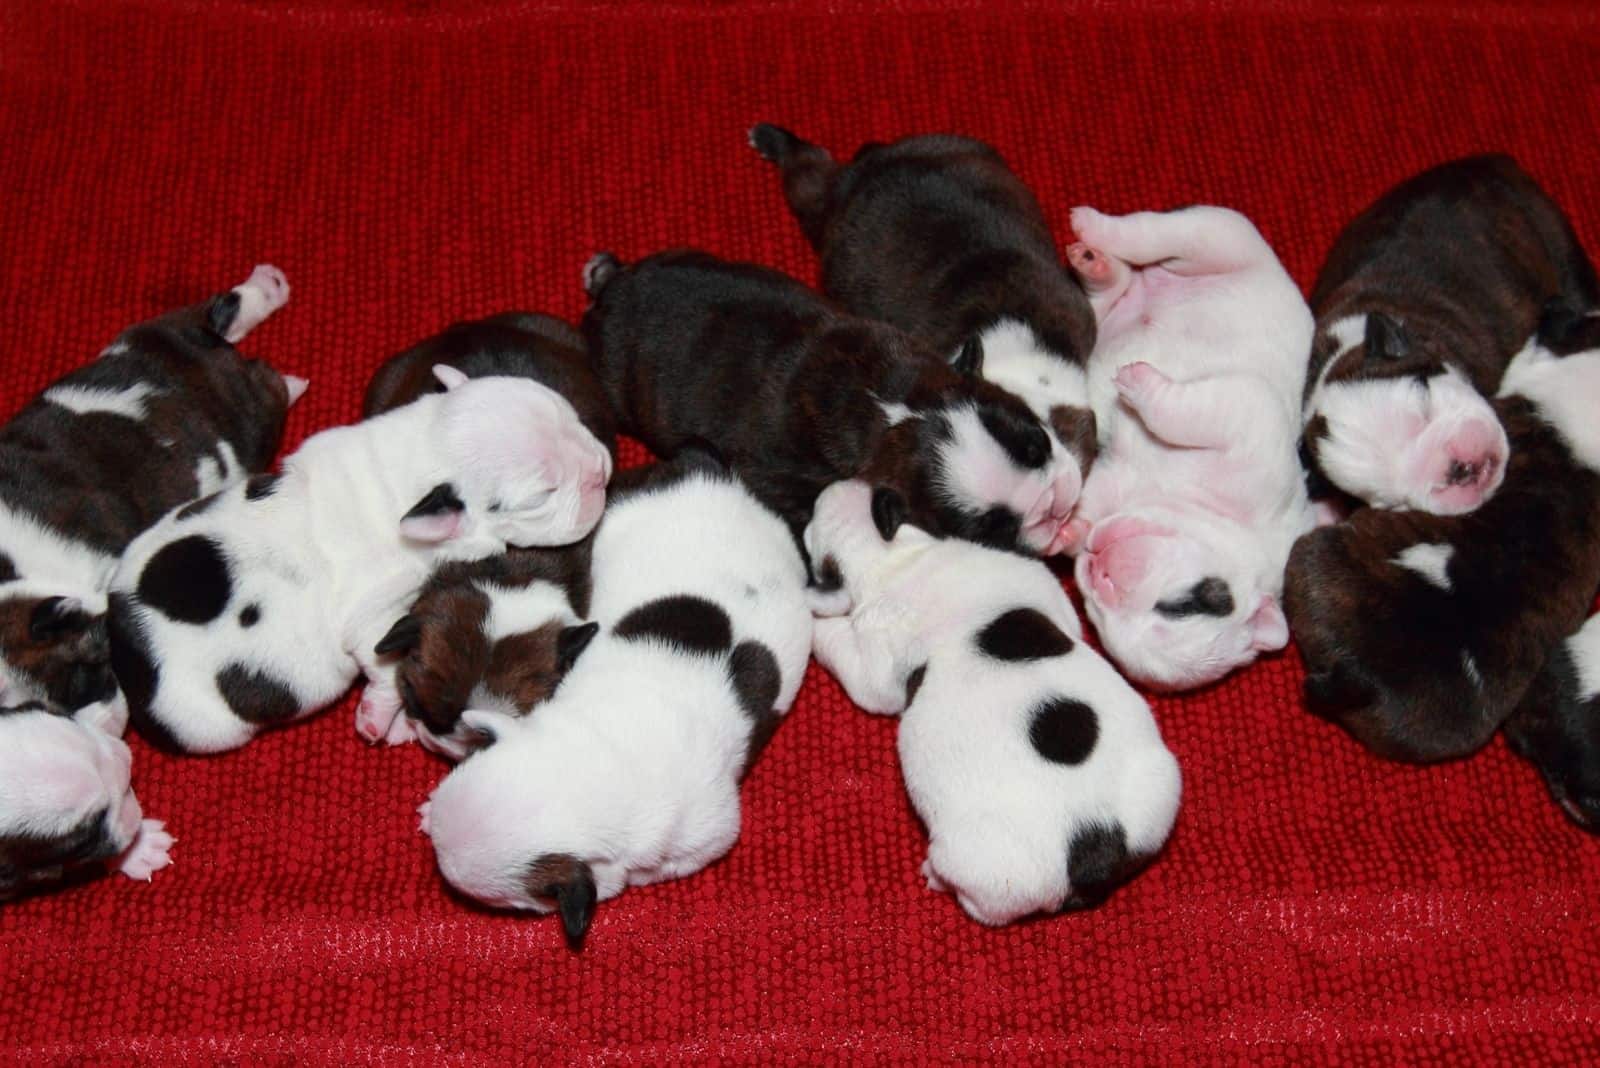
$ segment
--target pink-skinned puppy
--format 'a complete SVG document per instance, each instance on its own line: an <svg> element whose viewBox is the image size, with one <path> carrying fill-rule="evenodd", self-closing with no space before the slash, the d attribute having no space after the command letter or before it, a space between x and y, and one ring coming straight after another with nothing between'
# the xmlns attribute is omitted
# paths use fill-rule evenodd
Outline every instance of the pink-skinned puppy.
<svg viewBox="0 0 1600 1068"><path fill-rule="evenodd" d="M1493 495L1504 479L1509 448L1506 433L1490 404L1507 369L1552 299L1581 310L1600 302L1594 271L1560 209L1513 159L1497 155L1460 159L1425 171L1384 194L1341 231L1310 295L1318 326L1308 376L1302 451L1309 469L1337 489L1374 506L1452 515L1472 511Z"/></svg>
<svg viewBox="0 0 1600 1068"><path fill-rule="evenodd" d="M425 396L378 417L317 433L284 461L281 474L261 476L174 511L130 546L111 584L112 657L136 726L156 743L189 753L239 748L264 729L296 720L338 699L360 674L369 679L357 720L386 726L402 719L392 669L373 650L438 563L502 553L510 545L564 544L586 536L600 517L613 461L561 396L541 384L518 378L465 379L458 370L440 368L449 392Z"/></svg>
<svg viewBox="0 0 1600 1068"><path fill-rule="evenodd" d="M709 455L691 447L669 462L620 474L607 513L594 537L592 611L599 628L549 699L523 719L472 709L462 719L491 740L442 781L421 813L443 875L454 887L489 906L558 914L571 944L582 942L598 904L625 889L693 874L730 850L740 832L739 782L791 706L810 656L812 619L805 600L806 569L788 525Z"/></svg>
<svg viewBox="0 0 1600 1068"><path fill-rule="evenodd" d="M1030 915L1097 905L1146 866L1165 841L1177 816L1181 776L1144 699L1083 641L1080 621L1055 576L1042 563L958 540L940 540L904 522L905 506L894 492L854 480L834 484L821 494L804 540L825 582L812 590L814 654L864 710L902 716L897 743L907 791L930 836L924 873L930 889L950 891L970 916L987 925L1002 925Z"/></svg>
<svg viewBox="0 0 1600 1068"><path fill-rule="evenodd" d="M169 863L168 852L173 842L160 821L145 819L129 783L131 758L125 742L99 729L37 708L16 707L0 710L0 901L49 887L108 862L128 878L146 880Z"/></svg>
<svg viewBox="0 0 1600 1068"><path fill-rule="evenodd" d="M1142 212L1116 218L1082 206L1071 215L1080 242L1068 249L1068 260L1083 278L1100 327L1089 367L1089 393L1101 433L1101 450L1079 503L1074 539L1079 551L1075 573L1089 616L1113 660L1131 677L1151 687L1174 691L1201 686L1286 645L1289 636L1281 605L1284 567L1292 544L1314 522L1295 448L1312 318L1298 289L1251 221L1233 210L1202 205L1166 213Z"/></svg>

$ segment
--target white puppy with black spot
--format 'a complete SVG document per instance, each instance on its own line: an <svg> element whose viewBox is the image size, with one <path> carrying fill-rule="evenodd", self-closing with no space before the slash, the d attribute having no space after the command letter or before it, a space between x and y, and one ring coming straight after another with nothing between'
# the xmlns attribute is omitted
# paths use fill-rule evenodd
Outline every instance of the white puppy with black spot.
<svg viewBox="0 0 1600 1068"><path fill-rule="evenodd" d="M570 943L582 941L597 904L627 888L692 874L727 853L740 830L739 781L793 702L809 656L812 622L805 595L806 570L787 525L708 458L681 454L673 463L621 475L593 546L593 615L602 626L548 701L522 720L472 709L462 719L494 739L445 778L423 810L423 828L433 840L441 873L458 890L493 906L559 914Z"/></svg>
<svg viewBox="0 0 1600 1068"><path fill-rule="evenodd" d="M438 562L502 553L509 546L565 544L587 535L599 518L613 461L561 395L531 380L489 377L469 381L456 370L438 369L447 390L371 419L317 434L285 461L280 476L262 476L174 511L130 546L111 585L112 656L136 725L156 740L189 752L213 752L240 747L266 727L288 722L335 701L363 671L372 680L361 711L386 725L400 719L392 665L379 664L375 647Z"/></svg>
<svg viewBox="0 0 1600 1068"><path fill-rule="evenodd" d="M813 592L815 654L866 711L902 715L898 747L907 790L930 835L925 874L931 889L951 891L968 914L983 924L1000 925L1037 913L1096 905L1145 866L1164 843L1175 821L1181 790L1180 772L1145 702L1107 662L1081 641L1081 625L1060 584L1044 564L958 540L939 540L904 522L898 495L855 480L834 484L822 493L804 538L825 588Z"/></svg>

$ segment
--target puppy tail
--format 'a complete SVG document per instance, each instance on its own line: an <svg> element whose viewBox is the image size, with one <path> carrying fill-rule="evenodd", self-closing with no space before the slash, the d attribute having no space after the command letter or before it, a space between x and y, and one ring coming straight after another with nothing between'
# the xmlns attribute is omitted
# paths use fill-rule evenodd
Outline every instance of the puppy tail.
<svg viewBox="0 0 1600 1068"><path fill-rule="evenodd" d="M838 166L827 150L802 139L784 128L768 123L754 125L748 132L748 142L763 158L779 166L783 176L785 196L793 213L809 241L818 247L826 224L828 194Z"/></svg>
<svg viewBox="0 0 1600 1068"><path fill-rule="evenodd" d="M625 266L612 252L602 251L593 255L584 267L582 277L584 289L591 299L597 299L606 286Z"/></svg>

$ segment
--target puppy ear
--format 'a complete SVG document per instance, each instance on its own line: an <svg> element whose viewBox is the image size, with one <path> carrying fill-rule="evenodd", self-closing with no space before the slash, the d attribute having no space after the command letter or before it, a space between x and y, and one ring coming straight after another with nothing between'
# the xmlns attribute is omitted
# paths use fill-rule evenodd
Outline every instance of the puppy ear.
<svg viewBox="0 0 1600 1068"><path fill-rule="evenodd" d="M309 380L301 376L282 374L280 376L284 384L288 398L287 405L291 407L304 396L310 384Z"/></svg>
<svg viewBox="0 0 1600 1068"><path fill-rule="evenodd" d="M972 335L964 344L952 363L952 367L960 374L967 377L976 377L981 374L984 360L984 351L981 339L978 335Z"/></svg>
<svg viewBox="0 0 1600 1068"><path fill-rule="evenodd" d="M408 652L415 648L420 642L422 626L421 621L415 616L408 614L396 621L387 633L379 641L374 648L374 653L378 655L398 654Z"/></svg>
<svg viewBox="0 0 1600 1068"><path fill-rule="evenodd" d="M225 339L238 315L242 302L239 292L231 290L213 297L206 309L207 325L212 332Z"/></svg>
<svg viewBox="0 0 1600 1068"><path fill-rule="evenodd" d="M1282 649L1288 644L1289 630L1285 615L1277 599L1269 595L1264 595L1256 611L1249 621L1253 649L1259 652L1268 652Z"/></svg>
<svg viewBox="0 0 1600 1068"><path fill-rule="evenodd" d="M1400 359L1409 354L1409 341L1403 326L1396 320L1382 313L1369 313L1367 319L1365 337L1366 358L1379 361Z"/></svg>
<svg viewBox="0 0 1600 1068"><path fill-rule="evenodd" d="M435 486L402 517L399 530L404 537L423 542L438 543L449 540L460 533L465 519L465 505L456 494L452 483L442 483Z"/></svg>
<svg viewBox="0 0 1600 1068"><path fill-rule="evenodd" d="M469 380L468 376L457 368L444 364L436 364L431 368L435 378L445 387L447 391L457 389Z"/></svg>
<svg viewBox="0 0 1600 1068"><path fill-rule="evenodd" d="M570 669L598 632L600 625L596 622L588 622L578 625L565 627L560 633L557 639L557 661L559 669L564 673Z"/></svg>
<svg viewBox="0 0 1600 1068"><path fill-rule="evenodd" d="M82 603L77 598L59 597L46 598L35 606L29 621L29 637L35 641L50 640L68 632L80 631L87 626L91 618L83 609Z"/></svg>
<svg viewBox="0 0 1600 1068"><path fill-rule="evenodd" d="M900 526L907 521L909 509L905 498L897 491L884 487L876 487L873 492L871 507L873 521L882 538L886 541L892 541Z"/></svg>

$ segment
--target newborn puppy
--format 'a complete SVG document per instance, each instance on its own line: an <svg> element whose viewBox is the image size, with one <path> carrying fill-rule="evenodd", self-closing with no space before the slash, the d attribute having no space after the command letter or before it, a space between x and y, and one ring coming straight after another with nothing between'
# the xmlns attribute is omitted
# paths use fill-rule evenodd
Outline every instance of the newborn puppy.
<svg viewBox="0 0 1600 1068"><path fill-rule="evenodd" d="M1065 516L1056 513L1050 438L1034 414L1015 396L916 347L891 326L841 313L800 283L766 268L721 261L699 252L668 252L625 267L606 253L593 258L585 272L592 303L582 322L598 373L623 424L659 455L670 455L687 443L706 442L721 453L762 502L783 516L798 538L817 494L829 483L862 474L904 492L919 525L1000 547L1048 550Z"/></svg>
<svg viewBox="0 0 1600 1068"><path fill-rule="evenodd" d="M472 710L463 721L492 735L492 742L445 777L422 812L443 875L455 888L487 904L546 913L558 910L570 943L582 941L597 903L636 886L692 874L728 852L740 833L739 781L794 700L809 656L812 620L805 601L806 572L789 529L736 479L693 449L671 463L621 475L593 546L593 615L602 627L549 701L523 720Z"/></svg>
<svg viewBox="0 0 1600 1068"><path fill-rule="evenodd" d="M1490 403L1508 363L1533 332L1543 307L1552 297L1586 309L1600 300L1595 275L1566 218L1538 185L1509 157L1498 155L1464 158L1427 171L1393 188L1347 226L1335 243L1311 296L1317 322L1304 413L1303 453L1310 468L1344 492L1379 507L1416 509L1446 516L1469 512L1493 495L1504 477L1508 444Z"/></svg>
<svg viewBox="0 0 1600 1068"><path fill-rule="evenodd" d="M1600 586L1600 429L1593 416L1594 397L1600 396L1600 350L1561 357L1532 341L1510 364L1494 409L1512 445L1501 489L1477 510L1461 516L1361 508L1345 523L1313 530L1296 544L1289 565L1285 605L1307 667L1306 694L1312 709L1338 723L1373 751L1391 759L1422 762L1461 757L1481 747L1518 705L1553 649L1582 623ZM1532 722L1523 737L1534 740Z"/></svg>
<svg viewBox="0 0 1600 1068"><path fill-rule="evenodd" d="M395 720L401 703L390 671L373 651L437 563L499 554L509 545L562 544L585 536L599 519L612 460L557 393L524 378L467 379L458 370L439 368L449 389L358 424L324 431L307 440L275 476L262 476L174 511L130 546L112 583L112 653L136 724L156 742L190 753L238 748L265 728L295 720L337 699L359 673L369 677L358 719L387 725Z"/></svg>
<svg viewBox="0 0 1600 1068"><path fill-rule="evenodd" d="M895 494L854 479L825 489L805 534L807 548L836 588L814 595L814 606L829 614L814 623L814 651L858 705L870 712L903 713L898 744L906 788L930 835L925 874L933 890L950 890L968 914L983 924L1001 925L1035 913L1097 905L1144 867L1164 843L1176 818L1181 777L1144 700L1082 640L1078 618L1055 576L1040 563L955 540L940 541L901 521L904 505Z"/></svg>
<svg viewBox="0 0 1600 1068"><path fill-rule="evenodd" d="M1600 833L1600 616L1595 616L1551 653L1543 668L1504 727L1505 737L1515 752L1532 763L1540 771L1555 802L1572 821L1589 833Z"/></svg>
<svg viewBox="0 0 1600 1068"><path fill-rule="evenodd" d="M1073 209L1073 226L1081 240L1068 250L1069 261L1083 277L1099 322L1098 342L1089 365L1090 395L1102 434L1101 452L1080 500L1071 541L1080 549L1075 574L1091 619L1112 659L1130 676L1152 687L1177 691L1204 685L1287 643L1288 634L1279 600L1288 550L1313 521L1295 445L1312 319L1299 291L1250 220L1229 209L1204 206L1111 218L1089 208Z"/></svg>
<svg viewBox="0 0 1600 1068"><path fill-rule="evenodd" d="M127 708L111 671L105 627L106 590L118 556L132 539L174 506L268 466L280 442L287 407L305 390L305 380L281 376L262 361L244 358L233 346L288 299L288 283L276 268L262 265L230 292L127 328L95 361L63 377L22 409L0 431L0 689L9 705L32 704L122 734Z"/></svg>
<svg viewBox="0 0 1600 1068"><path fill-rule="evenodd" d="M509 313L457 324L389 359L379 368L368 385L363 406L363 418L377 415L444 388L432 368L441 364L455 368L470 378L496 376L531 378L560 394L574 407L581 422L616 459L616 419L590 365L581 335L564 321L548 316L530 313Z"/></svg>
<svg viewBox="0 0 1600 1068"><path fill-rule="evenodd" d="M1066 516L1075 503L1096 450L1095 419L1088 406L1085 367L1096 336L1094 315L1080 283L1059 261L1052 235L1033 195L991 146L959 136L931 135L863 146L850 163L841 166L824 150L776 126L761 124L750 130L750 142L763 157L780 166L790 208L822 259L822 290L852 313L892 323L925 349L981 370L983 377L1020 397L1052 432L1053 513ZM1043 551L1062 551L1060 538Z"/></svg>
<svg viewBox="0 0 1600 1068"><path fill-rule="evenodd" d="M587 539L563 549L520 549L479 561L447 563L431 576L408 611L374 648L378 655L398 655L397 683L405 714L417 739L428 749L459 761L484 742L486 736L462 723L462 713L470 707L519 717L549 698L599 627L582 619L589 614L591 541ZM405 729L383 724L383 731L368 740L405 740Z"/></svg>
<svg viewBox="0 0 1600 1068"><path fill-rule="evenodd" d="M36 707L0 709L0 902L54 884L109 860L129 878L148 880L153 872L169 865L168 851L173 843L160 821L145 819L129 785L130 753L122 739Z"/></svg>

